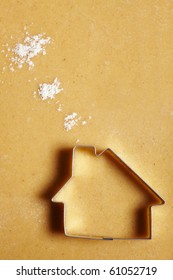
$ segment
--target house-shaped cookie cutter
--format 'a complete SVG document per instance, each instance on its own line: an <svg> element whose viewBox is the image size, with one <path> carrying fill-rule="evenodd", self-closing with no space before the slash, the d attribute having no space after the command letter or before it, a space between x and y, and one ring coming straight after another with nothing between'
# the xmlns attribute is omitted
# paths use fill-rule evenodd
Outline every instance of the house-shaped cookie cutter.
<svg viewBox="0 0 173 280"><path fill-rule="evenodd" d="M112 156L113 156L116 161L123 168L135 179L142 185L151 192L154 197L156 197L159 202L158 204L154 205L150 204L148 205L147 218L148 222L149 236L145 237L124 238L118 237L119 238L109 237L110 238L105 237L89 236L71 235L67 233L66 225L65 221L66 213L66 208L64 203L64 231L65 235L69 237L86 238L92 239L111 240L116 239L120 240L124 240L145 239L152 239L152 212L151 210L152 206L159 206L165 204L165 202L148 184L133 170L115 153L109 148L105 149L99 153L97 153L97 150L95 146L77 145L72 149L72 167L71 176L67 182L73 178L74 176L75 178L74 171L74 166L75 150L78 148L90 148L94 149L94 154L96 157L100 157L103 153L108 153ZM51 201L56 203L60 201L57 201L56 197L59 192L61 192L62 187L55 195L52 199L53 200Z"/></svg>

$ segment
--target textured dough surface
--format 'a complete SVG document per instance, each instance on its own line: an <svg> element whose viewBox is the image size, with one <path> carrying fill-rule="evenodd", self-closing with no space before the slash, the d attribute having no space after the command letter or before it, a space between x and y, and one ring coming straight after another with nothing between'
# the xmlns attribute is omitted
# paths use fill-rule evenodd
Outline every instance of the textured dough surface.
<svg viewBox="0 0 173 280"><path fill-rule="evenodd" d="M44 32L53 39L53 43L47 46L47 55L34 58L35 66L31 72L25 67L17 71L0 71L0 185L1 189L0 200L0 259L172 259L173 255L173 201L172 165L173 161L173 78L173 2L161 0L129 1L47 1L12 1L0 0L0 45L8 43L12 34L19 42L25 25L31 33L36 34ZM58 189L59 175L60 171L66 176L67 163L59 164L62 159L62 150L74 146L78 138L80 144L112 149L166 201L165 206L153 208L153 239L149 241L104 241L66 238L58 222L62 220L62 216L52 204L51 199ZM34 99L32 93L38 89L39 83L52 81L56 76L61 82L64 90L60 97L65 106L67 114L74 112L93 117L86 126L79 126L68 132L63 129L63 115L56 110L55 103L49 104L38 98ZM6 59L0 52L2 66Z"/></svg>

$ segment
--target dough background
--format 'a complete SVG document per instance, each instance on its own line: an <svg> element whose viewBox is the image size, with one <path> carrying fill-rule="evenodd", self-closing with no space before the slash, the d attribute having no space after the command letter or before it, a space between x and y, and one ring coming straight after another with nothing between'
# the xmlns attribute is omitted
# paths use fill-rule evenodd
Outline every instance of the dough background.
<svg viewBox="0 0 173 280"><path fill-rule="evenodd" d="M156 1L55 1L11 1L0 0L0 44L9 43L11 34L20 40L24 26L28 26L29 32L35 34L44 32L53 39L53 43L46 48L47 52L46 56L39 56L34 60L35 66L31 72L26 68L14 72L8 71L0 72L0 179L1 192L0 199L0 259L172 259L173 249L171 245L173 241L173 201L172 169L173 155L173 95L173 2L160 0ZM93 145L104 148L109 147L122 157L166 202L165 206L153 208L152 212L153 222L153 239L149 241L95 241L65 237L63 231L58 232L55 226L52 226L52 219L56 219L56 214L52 217L50 197L56 192L55 185L57 178L59 160L63 149L75 146L76 139L80 139L80 144ZM65 90L59 98L66 106L67 113L76 112L87 116L92 115L92 120L85 126L80 126L67 133L63 128L63 114L56 112L55 103L49 104L33 97L33 92L38 89L38 83L51 82L57 75ZM1 54L2 65L6 58ZM34 82L29 83L29 78ZM32 80L36 77L37 81Z"/></svg>

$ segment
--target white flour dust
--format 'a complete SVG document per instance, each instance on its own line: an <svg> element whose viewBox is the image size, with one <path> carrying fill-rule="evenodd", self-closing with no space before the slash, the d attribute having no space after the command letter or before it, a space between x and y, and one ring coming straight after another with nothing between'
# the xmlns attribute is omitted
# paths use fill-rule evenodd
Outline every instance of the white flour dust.
<svg viewBox="0 0 173 280"><path fill-rule="evenodd" d="M61 84L56 77L53 82L54 83L44 83L39 85L38 94L39 95L41 96L42 100L45 100L49 98L52 99L54 99L56 95L60 93L63 89L61 86ZM37 94L37 92L34 92L34 94Z"/></svg>

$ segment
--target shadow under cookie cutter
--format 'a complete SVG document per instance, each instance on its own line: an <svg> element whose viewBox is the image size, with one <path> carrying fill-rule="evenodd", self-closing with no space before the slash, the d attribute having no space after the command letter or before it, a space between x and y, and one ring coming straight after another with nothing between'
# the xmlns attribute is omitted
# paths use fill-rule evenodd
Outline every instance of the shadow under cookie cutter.
<svg viewBox="0 0 173 280"><path fill-rule="evenodd" d="M129 167L122 159L109 148L106 149L101 152L97 153L96 147L92 146L76 145L72 150L72 172L71 176L67 182L65 184L55 195L52 199L52 202L59 203L63 203L64 205L64 229L65 235L69 237L84 238L94 239L109 240L117 239L124 240L145 239L152 239L152 215L151 210L152 206L159 206L164 204L165 202L146 182ZM87 235L69 234L68 231L66 224L66 204L61 201L59 201L59 195L66 186L66 185L71 179L75 177L74 173L74 169L75 151L79 148L90 149L92 148L96 157L99 157L104 154L108 154L112 156L117 163L127 172L146 189L150 192L151 192L153 197L155 197L158 202L157 204L149 204L148 206L147 217L147 221L149 233L150 234L146 237L134 237L126 238L116 237L108 236L110 237L100 235L95 236L91 235Z"/></svg>

